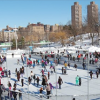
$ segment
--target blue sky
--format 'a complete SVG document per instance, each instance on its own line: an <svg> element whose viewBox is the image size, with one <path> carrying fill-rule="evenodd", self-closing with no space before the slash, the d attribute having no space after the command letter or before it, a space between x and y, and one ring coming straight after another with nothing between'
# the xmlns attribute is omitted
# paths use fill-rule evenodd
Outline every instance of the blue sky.
<svg viewBox="0 0 100 100"><path fill-rule="evenodd" d="M87 12L87 5L89 5L92 0L0 0L0 31L1 29L6 27L6 25L9 25L11 27L15 27L16 24L16 27L21 26L26 27L30 21L30 23L35 23L40 22L44 24L51 24L49 25L59 24L63 25L67 24L68 21L71 21L71 5L75 4L73 3L75 2L79 2L80 5L82 5L82 16L86 16ZM94 0L94 1L100 8L100 0Z"/></svg>

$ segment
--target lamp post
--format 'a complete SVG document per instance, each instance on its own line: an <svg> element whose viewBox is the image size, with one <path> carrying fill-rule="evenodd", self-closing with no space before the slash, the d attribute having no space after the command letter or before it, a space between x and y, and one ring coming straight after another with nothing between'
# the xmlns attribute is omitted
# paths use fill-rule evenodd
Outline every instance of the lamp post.
<svg viewBox="0 0 100 100"><path fill-rule="evenodd" d="M16 31L16 25L15 28L15 32L16 44L16 51L17 49L17 41L18 37Z"/></svg>

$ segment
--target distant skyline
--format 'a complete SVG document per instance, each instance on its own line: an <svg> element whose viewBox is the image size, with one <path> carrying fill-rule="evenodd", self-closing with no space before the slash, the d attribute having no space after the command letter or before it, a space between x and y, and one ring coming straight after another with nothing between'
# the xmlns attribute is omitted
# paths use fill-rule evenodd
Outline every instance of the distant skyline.
<svg viewBox="0 0 100 100"><path fill-rule="evenodd" d="M71 21L71 6L74 5L74 2L79 2L79 6L80 4L82 7L82 17L87 15L87 5L89 5L91 1L94 1L98 6L100 9L100 0L0 0L0 31L1 29L6 27L6 25L9 25L11 27L15 27L16 24L16 27L23 26L21 27L25 27L29 24L27 23L35 23L40 22L44 24L54 25L55 24L63 25L67 24L68 21Z"/></svg>

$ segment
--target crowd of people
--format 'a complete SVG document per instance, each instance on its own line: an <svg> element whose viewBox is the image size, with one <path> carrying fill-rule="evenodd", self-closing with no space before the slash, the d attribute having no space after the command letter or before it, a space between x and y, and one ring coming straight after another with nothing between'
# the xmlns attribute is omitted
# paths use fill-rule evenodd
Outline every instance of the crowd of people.
<svg viewBox="0 0 100 100"><path fill-rule="evenodd" d="M17 59L17 64L18 66L21 62L23 65L18 71L18 68L15 68L15 73L17 81L12 85L9 80L8 84L8 88L9 88L8 94L12 99L12 94L14 98L14 100L16 100L17 94L16 89L17 91L17 82L21 82L22 88L24 85L24 77L23 77L25 73L24 65L25 65L26 63L27 67L32 68L34 69L36 66L41 65L42 70L40 71L41 75L41 78L40 76L36 76L35 71L33 74L33 70L31 70L30 75L29 77L28 75L28 84L30 85L32 82L35 86L39 87L38 86L42 84L42 86L39 90L40 94L42 94L45 89L47 93L47 99L49 99L51 93L52 94L53 94L52 89L56 88L57 90L57 88L61 89L61 85L63 84L63 80L60 75L58 79L58 80L56 84L57 84L59 85L59 87L56 85L57 86L53 86L51 82L48 82L48 79L49 81L51 75L54 73L56 73L56 66L60 61L60 59L57 59L53 61L55 62L49 61L49 58L47 57L43 58L41 55L42 59L43 60L35 59L37 60L32 60L31 56L30 54L28 58L26 55L27 54L22 54L21 57L21 59ZM89 53L89 56L86 52L86 54L82 54L78 51L75 53L77 54L77 58L76 58L70 54L67 55L67 57L68 61L64 61L64 64L61 70L62 74L66 74L67 70L67 68L70 68L71 64L70 66L70 61L74 61L74 66L73 66L77 72L78 65L77 67L77 64L81 59L83 61L82 65L84 70L86 69L86 61L89 57L89 63L92 64L97 63L100 56L100 53L95 52L93 53ZM5 68L4 66L3 69L1 72L1 76L2 78L7 77L11 78L11 71L6 69ZM81 76L77 75L75 78L75 80L76 86L80 86L82 85L82 81ZM1 65L5 60L6 62L6 58L5 56L1 56L3 57L0 57L0 62L2 62ZM98 78L99 74L99 70L97 69L95 73L97 78ZM93 72L92 70L88 73L90 74L90 78L92 79ZM20 100L22 100L22 95L20 90L19 89L19 94ZM49 70L47 70L46 66L49 66ZM44 74L44 72L47 72L47 75ZM14 54L11 56L14 57ZM41 84L40 81L40 80L42 80ZM39 96L42 97L42 95ZM77 59L77 62L76 61Z"/></svg>

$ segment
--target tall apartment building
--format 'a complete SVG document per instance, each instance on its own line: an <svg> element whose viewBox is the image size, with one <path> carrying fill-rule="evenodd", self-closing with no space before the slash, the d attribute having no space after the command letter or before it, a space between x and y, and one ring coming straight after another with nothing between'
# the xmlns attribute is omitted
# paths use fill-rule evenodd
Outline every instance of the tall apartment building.
<svg viewBox="0 0 100 100"><path fill-rule="evenodd" d="M80 6L78 2L74 2L74 4L75 5L71 6L71 13L72 25L77 28L81 28L82 26L82 9L81 4Z"/></svg>
<svg viewBox="0 0 100 100"><path fill-rule="evenodd" d="M88 25L94 24L98 23L98 5L95 4L95 2L90 2L90 5L87 6L87 15Z"/></svg>
<svg viewBox="0 0 100 100"><path fill-rule="evenodd" d="M6 28L7 29L2 29L2 37L3 41L10 41L17 38L15 32L16 29L16 33L18 29L16 28L17 29L13 28L12 28L7 25Z"/></svg>

